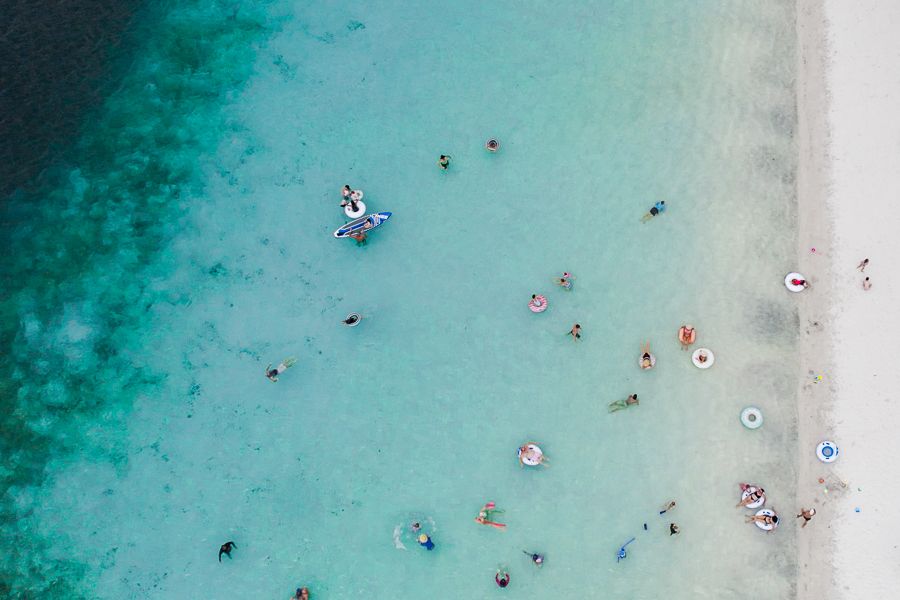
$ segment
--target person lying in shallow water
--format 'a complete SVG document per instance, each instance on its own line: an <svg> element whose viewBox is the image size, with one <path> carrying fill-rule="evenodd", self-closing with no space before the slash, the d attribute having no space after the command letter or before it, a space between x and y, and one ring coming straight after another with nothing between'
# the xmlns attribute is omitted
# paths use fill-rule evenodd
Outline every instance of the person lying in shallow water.
<svg viewBox="0 0 900 600"><path fill-rule="evenodd" d="M621 399L613 402L609 404L608 408L608 412L615 412L622 409L625 409L631 406L640 404L639 403L637 394L631 394L625 399Z"/></svg>

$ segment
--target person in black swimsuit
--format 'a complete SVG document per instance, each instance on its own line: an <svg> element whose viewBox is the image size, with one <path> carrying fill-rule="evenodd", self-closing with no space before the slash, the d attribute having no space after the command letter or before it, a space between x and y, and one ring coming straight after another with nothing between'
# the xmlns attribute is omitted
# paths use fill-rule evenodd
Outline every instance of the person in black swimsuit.
<svg viewBox="0 0 900 600"><path fill-rule="evenodd" d="M223 554L227 555L231 560L231 551L236 548L236 544L232 541L228 541L220 547L218 555L218 559L221 563L221 558Z"/></svg>

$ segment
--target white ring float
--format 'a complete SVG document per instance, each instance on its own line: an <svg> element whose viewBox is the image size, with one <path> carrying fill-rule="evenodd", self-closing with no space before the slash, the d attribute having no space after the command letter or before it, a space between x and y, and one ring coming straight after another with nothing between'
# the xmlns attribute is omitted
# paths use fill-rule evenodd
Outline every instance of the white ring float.
<svg viewBox="0 0 900 600"><path fill-rule="evenodd" d="M715 361L715 357L712 351L706 348L699 348L692 353L692 361L695 366L700 369L706 369L712 366ZM706 358L705 362L701 362L700 357L706 354Z"/></svg>
<svg viewBox="0 0 900 600"><path fill-rule="evenodd" d="M744 505L745 508L752 509L759 508L765 504L765 494L763 493L761 497L754 502ZM754 492L755 492L759 489L755 486L751 486L742 492L741 501L743 501L748 497Z"/></svg>
<svg viewBox="0 0 900 600"><path fill-rule="evenodd" d="M792 283L792 279L807 280L802 274L796 272L792 272L785 275L784 283L787 289L794 293L802 292L806 287L802 285L796 285Z"/></svg>
<svg viewBox="0 0 900 600"><path fill-rule="evenodd" d="M747 428L752 430L760 427L763 423L763 416L761 410L756 407L751 406L743 409L740 416L741 423Z"/></svg>
<svg viewBox="0 0 900 600"><path fill-rule="evenodd" d="M535 298L531 299L528 305L530 310L534 313L538 313L542 312L547 309L548 305L546 298L542 295L536 295Z"/></svg>
<svg viewBox="0 0 900 600"><path fill-rule="evenodd" d="M835 461L838 456L839 450L836 444L833 442L827 440L822 442L817 446L816 453L818 459L823 462L828 463Z"/></svg>
<svg viewBox="0 0 900 600"><path fill-rule="evenodd" d="M778 523L767 524L763 522L759 521L755 521L756 526L765 531L772 531L777 527ZM767 509L762 509L756 513L756 516L764 516L775 517L776 515L773 510Z"/></svg>
<svg viewBox="0 0 900 600"><path fill-rule="evenodd" d="M344 206L344 211L346 216L353 219L358 218L365 214L366 210L366 206L364 202L360 201L356 201L357 208L356 212L352 210L352 203L349 203Z"/></svg>
<svg viewBox="0 0 900 600"><path fill-rule="evenodd" d="M348 314L343 323L349 327L354 327L358 325L361 321L361 316L356 312ZM347 321L354 317L356 317L355 321L351 323L347 323Z"/></svg>
<svg viewBox="0 0 900 600"><path fill-rule="evenodd" d="M644 370L648 370L654 367L656 363L656 358L654 354L650 353L650 367L644 367L643 362L643 352L638 359L638 366Z"/></svg>
<svg viewBox="0 0 900 600"><path fill-rule="evenodd" d="M517 448L517 456L522 464L528 466L536 466L540 465L543 459L543 453L540 447L534 444L530 443L523 446L530 452L524 453L523 454L522 447Z"/></svg>

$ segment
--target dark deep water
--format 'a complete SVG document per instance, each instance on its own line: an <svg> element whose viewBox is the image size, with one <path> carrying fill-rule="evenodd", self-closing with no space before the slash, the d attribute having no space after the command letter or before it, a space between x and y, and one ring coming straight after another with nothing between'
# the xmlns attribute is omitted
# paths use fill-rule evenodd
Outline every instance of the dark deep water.
<svg viewBox="0 0 900 600"><path fill-rule="evenodd" d="M128 60L130 42L127 35L141 0L0 0L0 149L0 197L4 197L27 184L62 155L76 137L86 114L101 103L105 94L115 87L116 75Z"/></svg>

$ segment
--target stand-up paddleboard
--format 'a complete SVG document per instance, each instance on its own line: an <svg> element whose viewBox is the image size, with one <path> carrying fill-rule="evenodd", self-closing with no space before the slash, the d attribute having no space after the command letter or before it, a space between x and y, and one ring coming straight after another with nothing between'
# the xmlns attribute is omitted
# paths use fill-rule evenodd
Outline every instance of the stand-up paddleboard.
<svg viewBox="0 0 900 600"><path fill-rule="evenodd" d="M359 218L347 223L333 233L335 238L342 238L349 237L353 234L369 231L377 227L389 219L393 213L390 212L382 212L378 213L373 213Z"/></svg>

